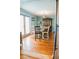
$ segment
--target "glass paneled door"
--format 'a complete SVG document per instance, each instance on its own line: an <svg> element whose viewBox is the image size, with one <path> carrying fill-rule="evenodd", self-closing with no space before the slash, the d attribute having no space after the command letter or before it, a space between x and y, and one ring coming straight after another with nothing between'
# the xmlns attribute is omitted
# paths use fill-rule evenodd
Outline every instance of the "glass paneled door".
<svg viewBox="0 0 79 59"><path fill-rule="evenodd" d="M29 34L30 32L30 17L25 16L25 28L26 34Z"/></svg>
<svg viewBox="0 0 79 59"><path fill-rule="evenodd" d="M20 31L22 34L23 36L24 34L24 16L22 15L20 15Z"/></svg>

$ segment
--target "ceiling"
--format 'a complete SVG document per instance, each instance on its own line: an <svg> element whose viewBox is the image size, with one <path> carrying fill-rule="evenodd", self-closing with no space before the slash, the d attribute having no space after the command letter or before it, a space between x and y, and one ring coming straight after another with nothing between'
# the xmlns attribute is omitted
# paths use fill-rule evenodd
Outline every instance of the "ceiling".
<svg viewBox="0 0 79 59"><path fill-rule="evenodd" d="M20 8L21 8L35 15L41 16L39 15L43 16L48 15L46 16L52 15L56 15L56 0L20 0Z"/></svg>

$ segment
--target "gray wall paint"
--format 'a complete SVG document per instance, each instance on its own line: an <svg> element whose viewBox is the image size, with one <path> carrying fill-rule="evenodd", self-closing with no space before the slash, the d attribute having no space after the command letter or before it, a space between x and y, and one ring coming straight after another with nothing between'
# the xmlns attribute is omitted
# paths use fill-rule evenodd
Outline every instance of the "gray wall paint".
<svg viewBox="0 0 79 59"><path fill-rule="evenodd" d="M30 18L30 23L31 21L30 28L31 28L30 31L34 30L34 26L38 25L39 26L43 25L39 23L42 22L43 17L39 16L35 16L29 12L25 11L24 9L20 8L20 14L25 16L29 16ZM55 32L56 30L56 16L50 16L51 19L52 17L52 32Z"/></svg>
<svg viewBox="0 0 79 59"><path fill-rule="evenodd" d="M56 30L56 17L54 16L49 17L52 18L52 32L55 32ZM37 21L38 25L42 26L40 25L43 25L39 23L42 22L43 17L39 16L37 16Z"/></svg>
<svg viewBox="0 0 79 59"><path fill-rule="evenodd" d="M30 13L30 12L23 10L25 9L20 8L20 15L26 16L30 17L30 33L33 29L34 31L34 26L37 25L37 17ZM35 21L32 21L33 20Z"/></svg>

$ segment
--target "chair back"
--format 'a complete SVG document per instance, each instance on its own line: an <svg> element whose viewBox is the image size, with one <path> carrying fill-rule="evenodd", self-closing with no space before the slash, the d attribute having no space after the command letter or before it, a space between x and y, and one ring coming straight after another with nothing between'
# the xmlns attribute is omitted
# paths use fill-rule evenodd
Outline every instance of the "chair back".
<svg viewBox="0 0 79 59"><path fill-rule="evenodd" d="M35 33L40 33L41 31L41 30L40 26L35 26Z"/></svg>

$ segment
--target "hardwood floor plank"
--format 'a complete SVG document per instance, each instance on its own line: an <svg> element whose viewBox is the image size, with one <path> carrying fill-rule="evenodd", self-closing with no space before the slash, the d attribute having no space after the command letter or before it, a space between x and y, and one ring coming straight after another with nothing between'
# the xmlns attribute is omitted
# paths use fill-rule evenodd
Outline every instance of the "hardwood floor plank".
<svg viewBox="0 0 79 59"><path fill-rule="evenodd" d="M32 52L34 52L37 53L37 55L40 55L40 56L37 57L41 57L41 56L43 57L42 55L48 56L48 59L50 59L52 55L53 52L53 49L54 49L54 34L53 33L50 33L50 39L49 40L46 40L44 39L44 40L42 39L39 40L39 39L36 39L36 42L34 38L35 36L34 35L31 35L25 38L25 39L23 39L23 47L20 49L23 50L21 51L21 59L28 59L29 58L29 59L35 59L35 57L33 58L33 56L29 56L29 55L27 56L22 55L23 52L22 51L25 50L25 52L24 53L30 54L29 53L34 54ZM36 58L39 59L39 58ZM35 54L36 55L36 54ZM41 55L40 54L41 54Z"/></svg>

